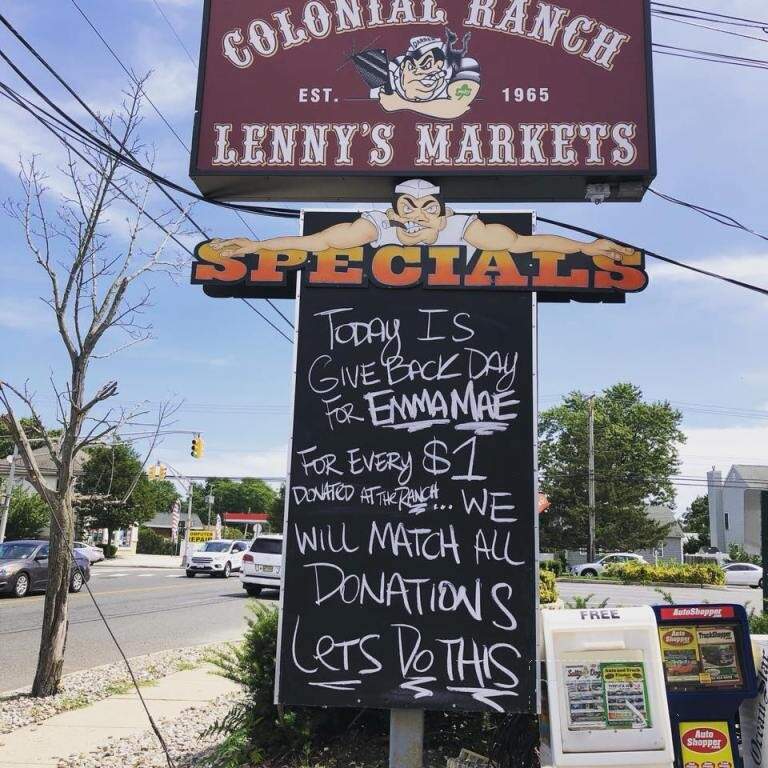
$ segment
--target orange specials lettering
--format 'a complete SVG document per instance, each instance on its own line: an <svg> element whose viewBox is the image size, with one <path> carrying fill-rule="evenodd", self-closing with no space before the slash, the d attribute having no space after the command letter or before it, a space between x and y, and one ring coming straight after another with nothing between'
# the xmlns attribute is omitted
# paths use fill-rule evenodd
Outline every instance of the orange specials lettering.
<svg viewBox="0 0 768 768"><path fill-rule="evenodd" d="M455 287L460 286L460 275L454 271L454 267L462 252L458 246L433 246L428 249L428 257L434 264L434 272L428 275L427 282L428 286L451 287Z"/></svg>
<svg viewBox="0 0 768 768"><path fill-rule="evenodd" d="M363 269L349 266L351 262L363 262L364 249L360 247L348 249L329 249L316 253L316 265L315 270L310 272L308 281L312 284L326 284L335 285L342 284L363 285Z"/></svg>
<svg viewBox="0 0 768 768"><path fill-rule="evenodd" d="M501 251L482 251L479 255L470 274L465 277L465 286L471 287L500 286L519 286L524 287L528 285L528 278L520 274L514 260L507 250ZM496 276L495 283L492 277Z"/></svg>
<svg viewBox="0 0 768 768"><path fill-rule="evenodd" d="M599 289L617 289L627 292L634 292L639 291L646 287L648 280L646 273L638 266L632 266L633 256L623 258L623 263L616 263L611 258L602 256L595 256L592 261L598 269L594 277L594 288ZM639 265L639 253L636 260Z"/></svg>
<svg viewBox="0 0 768 768"><path fill-rule="evenodd" d="M421 281L421 249L417 247L406 247L395 245L390 245L378 249L373 257L371 265L371 274L376 281L383 285L393 287L406 287L416 285ZM400 264L399 268L395 269L396 262Z"/></svg>
<svg viewBox="0 0 768 768"><path fill-rule="evenodd" d="M567 255L553 252L536 252L532 255L538 261L539 267L538 275L533 280L533 287L570 288L589 288L589 272L585 269L573 269L566 275L558 274L558 267L560 263L567 260Z"/></svg>
<svg viewBox="0 0 768 768"><path fill-rule="evenodd" d="M202 262L193 263L193 281L239 282L245 278L247 271L247 265L240 259L224 256L208 244L198 246L197 255Z"/></svg>
<svg viewBox="0 0 768 768"><path fill-rule="evenodd" d="M249 272L249 283L276 283L283 284L285 280L285 273L287 269L296 268L304 265L308 256L307 252L293 249L279 251L263 250L255 251L258 259L256 266Z"/></svg>

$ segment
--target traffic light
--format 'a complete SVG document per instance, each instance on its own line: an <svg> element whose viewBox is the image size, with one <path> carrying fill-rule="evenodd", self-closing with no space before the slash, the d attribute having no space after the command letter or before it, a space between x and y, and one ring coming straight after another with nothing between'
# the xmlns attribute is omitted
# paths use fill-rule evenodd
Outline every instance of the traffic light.
<svg viewBox="0 0 768 768"><path fill-rule="evenodd" d="M152 465L147 468L147 473L148 479L153 481L158 480L165 480L167 473L167 467L163 465L158 461L155 465Z"/></svg>
<svg viewBox="0 0 768 768"><path fill-rule="evenodd" d="M191 457L198 459L203 456L204 448L204 442L200 434L196 434L192 441L191 448Z"/></svg>

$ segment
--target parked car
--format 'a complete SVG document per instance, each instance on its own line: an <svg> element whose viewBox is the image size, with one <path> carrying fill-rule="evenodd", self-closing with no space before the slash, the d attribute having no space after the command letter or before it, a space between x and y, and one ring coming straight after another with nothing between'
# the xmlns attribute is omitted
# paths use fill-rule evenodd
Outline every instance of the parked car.
<svg viewBox="0 0 768 768"><path fill-rule="evenodd" d="M598 576L608 565L629 563L634 562L646 564L647 562L642 556L632 553L612 553L601 558L595 562L578 565L570 568L571 573L577 576L592 577Z"/></svg>
<svg viewBox="0 0 768 768"><path fill-rule="evenodd" d="M24 597L34 591L45 591L48 580L48 566L49 542L38 540L19 540L0 544L0 594L8 593L18 598ZM75 550L74 554L76 565L71 565L70 582L70 592L77 593L90 578L90 560Z"/></svg>
<svg viewBox="0 0 768 768"><path fill-rule="evenodd" d="M240 571L242 563L243 555L247 550L249 545L247 541L233 540L212 540L205 543L200 550L193 553L187 566L186 574L190 579L199 573L207 573L213 576L228 578L233 571Z"/></svg>
<svg viewBox="0 0 768 768"><path fill-rule="evenodd" d="M256 537L251 544L249 551L243 556L243 566L240 576L242 586L250 596L258 596L264 588L271 588L280 589L282 581L282 560L283 536L278 534L269 534Z"/></svg>
<svg viewBox="0 0 768 768"><path fill-rule="evenodd" d="M739 585L748 586L754 588L762 588L763 584L763 570L761 566L748 563L731 563L723 566L726 585Z"/></svg>
<svg viewBox="0 0 768 768"><path fill-rule="evenodd" d="M105 559L105 555L103 549L83 542L75 541L73 545L74 550L87 557L91 564L103 561Z"/></svg>

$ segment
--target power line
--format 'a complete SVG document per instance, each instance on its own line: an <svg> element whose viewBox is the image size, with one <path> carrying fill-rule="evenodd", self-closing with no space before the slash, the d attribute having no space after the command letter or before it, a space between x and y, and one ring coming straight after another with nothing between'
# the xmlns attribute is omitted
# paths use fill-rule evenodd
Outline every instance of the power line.
<svg viewBox="0 0 768 768"><path fill-rule="evenodd" d="M601 234L589 229L564 223L553 219L537 216L537 220L593 237L600 239L608 238L620 245L642 251L647 255L663 262L671 264L680 268L725 282L763 295L768 296L768 289L729 277L664 256L647 249Z"/></svg>
<svg viewBox="0 0 768 768"><path fill-rule="evenodd" d="M768 236L756 231L740 222L732 216L721 212L706 208L700 205L688 202L667 194L648 186L646 190L666 201L692 210L724 226L731 228L740 230L753 235L763 240L768 241Z"/></svg>
<svg viewBox="0 0 768 768"><path fill-rule="evenodd" d="M95 149L108 152L125 164L149 178L183 215L206 239L210 239L207 233L171 195L164 187L160 177L149 169L142 166L133 154L126 149L131 163L125 163L125 156L120 152L116 152L111 146L100 140L57 106L39 89L30 80L1 50L0 56L27 85L41 98L75 128L76 132L57 119L53 118L73 139L90 144ZM0 13L0 20L35 57L77 101L102 128L118 145L123 146L119 140L104 122L73 89L21 35L12 26L4 16ZM143 211L153 222L169 235L191 255L191 251L163 227L151 215ZM273 303L269 301L270 306L277 311L281 318L292 327L292 323L281 313ZM247 224L238 213L238 215L246 226ZM263 314L257 311L260 317L264 318ZM256 236L252 229L247 228ZM276 327L270 322L271 327ZM62 140L61 136L57 137ZM121 192L124 197L125 193Z"/></svg>
<svg viewBox="0 0 768 768"><path fill-rule="evenodd" d="M62 143L97 173L99 169L84 156L76 150L42 118L33 111L33 107L26 104L27 100L4 83L0 82L0 90L13 102L27 110L57 136ZM162 231L171 237L175 242L192 256L193 252L173 234L168 231L165 226L138 205L135 200L122 190L116 183L112 185L120 195L134 206L138 211L146 216ZM277 332L292 344L292 339L287 335L262 313L245 299L241 299L246 305L256 313ZM281 317L285 317L275 308ZM0 50L0 57L4 56Z"/></svg>
<svg viewBox="0 0 768 768"><path fill-rule="evenodd" d="M727 14L661 2L654 0L651 4L652 9L661 13L673 15L680 15L687 14L693 17L706 17L710 20L716 21L723 24L732 24L749 25L764 29L768 27L768 21L763 21L745 18Z"/></svg>
<svg viewBox="0 0 768 768"><path fill-rule="evenodd" d="M763 70L768 69L768 60L736 56L710 51L700 50L665 44L653 43L653 50L657 53L692 60L723 64Z"/></svg>
<svg viewBox="0 0 768 768"><path fill-rule="evenodd" d="M190 154L190 148L180 137L160 110L151 100L139 80L127 67L119 56L109 44L105 37L78 4L76 0L70 0L125 73L132 79L136 87L140 89L144 96L164 123L176 138L187 153ZM157 1L153 0L156 7L160 12L177 39L186 51L183 43ZM240 221L251 233L256 239L260 239L239 211L234 211ZM291 321L277 309L271 300L266 301L288 325L293 328ZM197 226L199 232L208 240L210 236ZM190 60L195 68L197 68L193 59L187 50ZM259 312L260 316L265 317Z"/></svg>
<svg viewBox="0 0 768 768"><path fill-rule="evenodd" d="M164 116L148 95L142 84L133 72L128 69L123 63L120 58L106 40L98 29L79 5L76 0L70 0L86 22L101 41L125 73L141 92L155 112L162 121L185 149L189 152L189 148L170 123Z"/></svg>
<svg viewBox="0 0 768 768"><path fill-rule="evenodd" d="M726 35L768 43L768 38L745 34L726 29L722 29L708 24L702 24L656 12L652 12L652 16L664 20L696 28L703 29Z"/></svg>
<svg viewBox="0 0 768 768"><path fill-rule="evenodd" d="M172 33L186 54L193 66L196 67L196 61L188 49L172 23L163 10L158 0L153 0L154 5L170 29Z"/></svg>

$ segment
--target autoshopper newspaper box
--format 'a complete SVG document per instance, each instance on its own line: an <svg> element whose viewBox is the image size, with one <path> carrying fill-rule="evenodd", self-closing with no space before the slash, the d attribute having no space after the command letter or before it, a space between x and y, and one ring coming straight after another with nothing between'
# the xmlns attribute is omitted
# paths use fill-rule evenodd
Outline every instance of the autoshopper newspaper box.
<svg viewBox="0 0 768 768"><path fill-rule="evenodd" d="M551 757L554 768L573 766L641 766L645 768L670 768L673 764L673 749L655 617L650 607L606 608L544 612L543 619Z"/></svg>
<svg viewBox="0 0 768 768"><path fill-rule="evenodd" d="M756 678L746 613L742 605L688 605L684 606L658 606L654 608L658 620L660 645L665 670L667 693L675 743L676 763L681 768L740 768L743 764L736 739L735 722L740 702L756 695Z"/></svg>

